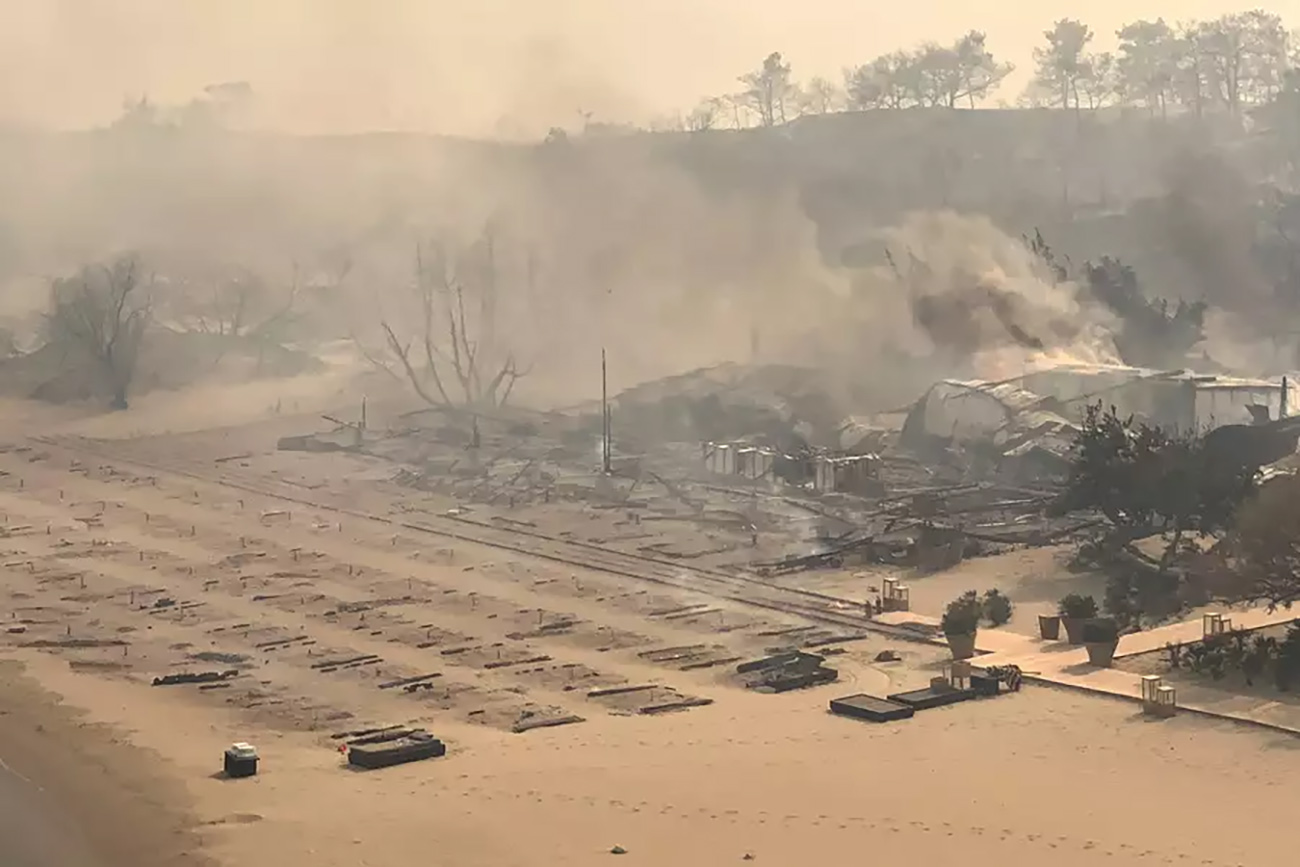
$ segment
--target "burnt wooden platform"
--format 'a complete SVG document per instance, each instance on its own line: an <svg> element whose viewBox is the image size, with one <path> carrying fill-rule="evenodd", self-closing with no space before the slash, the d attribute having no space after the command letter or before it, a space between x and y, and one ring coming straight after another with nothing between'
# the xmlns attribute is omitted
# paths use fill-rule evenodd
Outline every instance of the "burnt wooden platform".
<svg viewBox="0 0 1300 867"><path fill-rule="evenodd" d="M446 755L446 748L442 741L426 733L417 731L402 736L397 739L375 743L352 745L348 751L348 761L351 765L365 769L377 769Z"/></svg>
<svg viewBox="0 0 1300 867"><path fill-rule="evenodd" d="M950 686L930 686L922 689L892 694L887 697L889 701L909 706L916 710L925 710L948 705L972 699L976 694L972 689L955 688Z"/></svg>
<svg viewBox="0 0 1300 867"><path fill-rule="evenodd" d="M843 716L875 722L888 722L911 718L915 712L915 708L905 704L864 694L857 694L829 701L829 706L832 713Z"/></svg>

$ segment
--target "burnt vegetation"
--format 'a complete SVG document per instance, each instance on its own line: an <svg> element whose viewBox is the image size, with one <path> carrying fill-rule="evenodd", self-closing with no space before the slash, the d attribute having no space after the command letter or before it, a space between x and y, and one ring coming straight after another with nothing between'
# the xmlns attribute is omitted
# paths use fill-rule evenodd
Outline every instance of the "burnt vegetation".
<svg viewBox="0 0 1300 867"><path fill-rule="evenodd" d="M139 261L134 257L124 257L107 266L86 266L75 276L55 281L50 292L50 310L47 317L48 342L60 355L64 363L82 372L92 392L107 397L113 409L126 409L141 347L153 317L152 300Z"/></svg>
<svg viewBox="0 0 1300 867"><path fill-rule="evenodd" d="M384 352L367 349L360 338L354 338L371 364L405 384L427 405L442 408L501 408L508 403L517 382L531 370L521 366L499 331L500 307L503 293L508 302L534 289L535 261L527 258L517 274L503 269L496 233L489 227L472 243L455 246L442 241L417 248L415 277L400 318L381 314L378 324L383 340Z"/></svg>

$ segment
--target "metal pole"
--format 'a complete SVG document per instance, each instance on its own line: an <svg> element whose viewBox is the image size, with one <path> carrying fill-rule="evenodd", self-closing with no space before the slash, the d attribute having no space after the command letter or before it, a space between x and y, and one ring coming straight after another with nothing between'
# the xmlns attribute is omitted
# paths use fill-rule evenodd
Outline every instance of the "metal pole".
<svg viewBox="0 0 1300 867"><path fill-rule="evenodd" d="M602 469L604 473L609 474L611 469L610 417L608 403L606 349L602 348L601 358L602 364Z"/></svg>

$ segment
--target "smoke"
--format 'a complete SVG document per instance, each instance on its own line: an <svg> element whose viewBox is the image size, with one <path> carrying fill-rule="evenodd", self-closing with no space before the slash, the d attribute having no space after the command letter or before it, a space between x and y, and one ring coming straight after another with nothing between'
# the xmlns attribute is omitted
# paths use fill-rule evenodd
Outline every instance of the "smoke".
<svg viewBox="0 0 1300 867"><path fill-rule="evenodd" d="M837 306L848 293L846 275L826 267L819 253L815 227L801 206L796 185L741 165L720 178L716 164L751 145L723 136L590 135L537 144L474 143L420 136L277 136L198 128L146 128L97 132L0 135L0 238L10 255L0 256L0 315L18 315L46 304L49 280L132 251L155 276L159 312L217 303L231 275L245 275L270 296L250 303L249 311L278 309L294 284L301 288L293 325L296 336L321 341L362 337L368 350L384 351L379 319L418 328L419 310L412 310L417 246L438 243L462 250L492 230L501 270L494 339L532 372L514 393L527 403L564 404L599 393L598 361L602 347L610 349L610 387L616 390L686 369L751 358L755 348L776 361L837 316Z"/></svg>
<svg viewBox="0 0 1300 867"><path fill-rule="evenodd" d="M1256 255L1259 197L1248 181L1219 154L1185 152L1166 162L1162 171L1165 193L1157 217L1158 238L1186 267L1192 294L1201 297L1214 307L1269 319L1271 288Z"/></svg>
<svg viewBox="0 0 1300 867"><path fill-rule="evenodd" d="M1112 314L1072 282L1060 280L1048 264L1022 241L1008 236L985 217L942 212L914 214L885 234L885 246L891 265L887 272L888 289L906 296L912 323L888 323L895 328L911 325L937 361L984 378L996 379L1059 364L1120 364L1114 337L1119 324Z"/></svg>
<svg viewBox="0 0 1300 867"><path fill-rule="evenodd" d="M1290 371L1297 363L1295 339L1291 325L1294 320L1296 210L1270 188L1257 187L1225 154L1186 150L1167 161L1162 168L1164 195L1156 201L1151 218L1154 240L1181 264L1185 280L1178 294L1208 303L1202 348L1215 362L1231 370L1253 374Z"/></svg>

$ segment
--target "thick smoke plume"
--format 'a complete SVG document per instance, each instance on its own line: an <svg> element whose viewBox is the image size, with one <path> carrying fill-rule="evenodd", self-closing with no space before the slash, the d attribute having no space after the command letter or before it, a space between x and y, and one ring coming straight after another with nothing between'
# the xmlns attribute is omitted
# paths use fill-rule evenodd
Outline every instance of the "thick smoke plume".
<svg viewBox="0 0 1300 867"><path fill-rule="evenodd" d="M1033 369L1067 363L1120 364L1113 336L1118 324L1112 315L1073 282L1060 280L1047 263L1020 240L1005 234L986 218L944 213L915 214L885 236L886 248L895 285L906 293L914 326L928 343L935 357L984 378L1000 378Z"/></svg>

